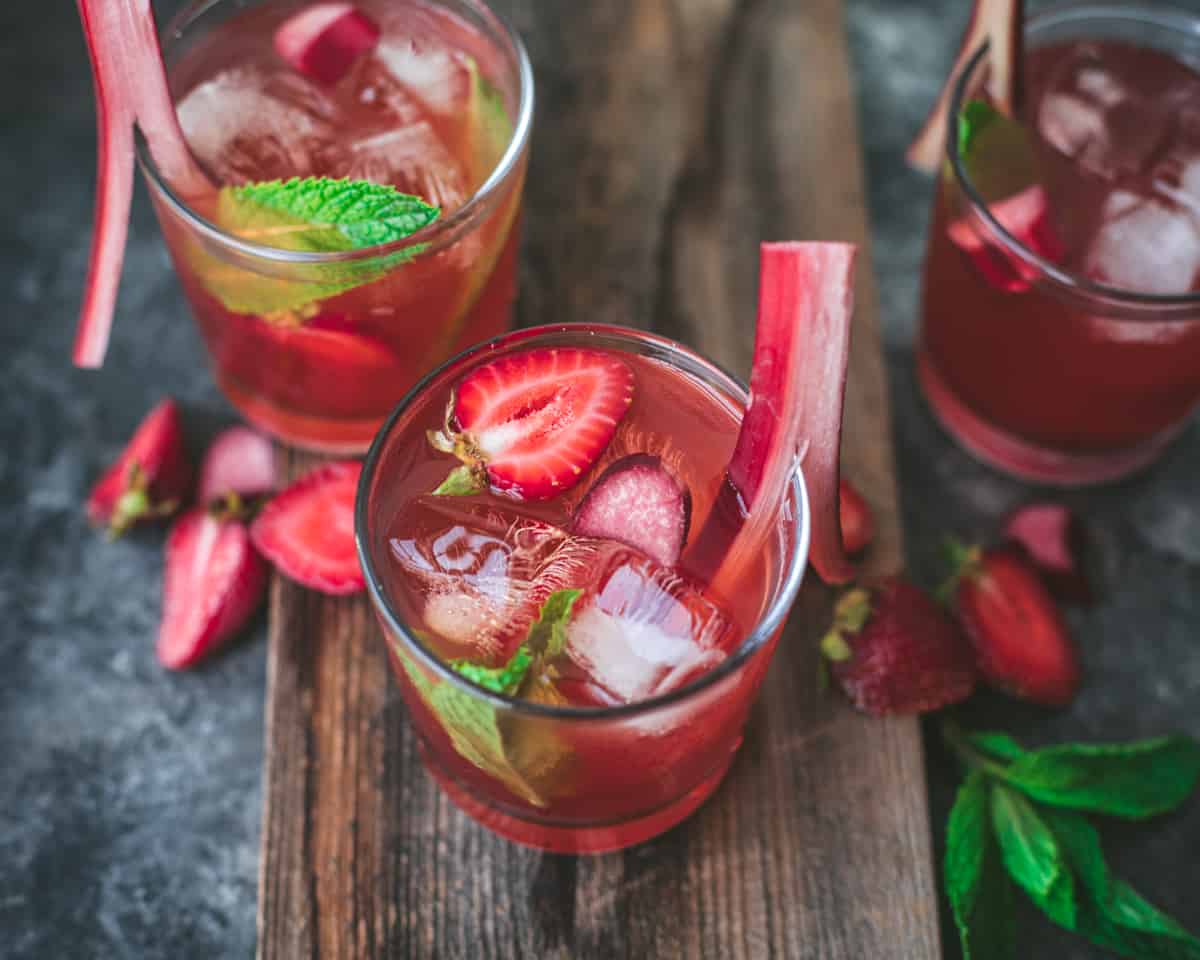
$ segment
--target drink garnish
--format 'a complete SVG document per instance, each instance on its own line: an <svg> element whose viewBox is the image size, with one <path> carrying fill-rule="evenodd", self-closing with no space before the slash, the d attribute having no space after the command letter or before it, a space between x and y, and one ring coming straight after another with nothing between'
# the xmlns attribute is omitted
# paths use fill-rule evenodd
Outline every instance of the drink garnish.
<svg viewBox="0 0 1200 960"><path fill-rule="evenodd" d="M1053 594L1061 600L1087 603L1092 597L1083 564L1086 537L1079 518L1063 503L1027 503L1013 511L1003 524L1002 531L1007 542L1019 545Z"/></svg>
<svg viewBox="0 0 1200 960"><path fill-rule="evenodd" d="M665 566L673 566L678 560L687 536L691 511L691 494L666 468L659 457L647 454L632 454L612 463L594 484L576 509L571 530L581 535L617 541L635 547Z"/></svg>
<svg viewBox="0 0 1200 960"><path fill-rule="evenodd" d="M1022 0L975 0L971 16L960 42L959 50L947 79L919 133L905 155L910 165L928 173L934 173L940 169L945 153L949 106L960 73L983 44L988 44L988 69L986 90L994 106L1006 115L1014 116L1020 105L1023 35L1024 21Z"/></svg>
<svg viewBox="0 0 1200 960"><path fill-rule="evenodd" d="M207 505L233 494L243 498L251 498L272 492L278 487L278 475L274 446L265 435L249 427L238 425L223 430L208 447L201 465L197 499L200 504Z"/></svg>
<svg viewBox="0 0 1200 960"><path fill-rule="evenodd" d="M969 770L951 811L947 826L944 883L966 960L998 960L1014 956L1016 924L1012 893L1017 887L1056 924L1122 956L1143 960L1200 958L1200 941L1172 918L1149 903L1109 869L1097 831L1085 814L1092 813L1139 819L1175 810L1192 792L1200 776L1200 744L1188 736L1171 736L1120 744L1065 744L1029 751L1003 733L967 733L948 722L942 727L946 742Z"/></svg>
<svg viewBox="0 0 1200 960"><path fill-rule="evenodd" d="M470 495L492 488L522 500L546 500L578 484L606 448L633 400L634 378L629 366L613 355L590 350L564 347L535 349L507 355L473 369L458 383L448 407L444 429L429 432L429 441L436 449L452 454L462 461L433 493L439 495Z"/></svg>
<svg viewBox="0 0 1200 960"><path fill-rule="evenodd" d="M358 59L377 45L381 32L380 28L370 17L350 3L332 2L306 6L283 22L276 31L273 42L276 52L298 72L325 86L333 86L346 74Z"/></svg>
<svg viewBox="0 0 1200 960"><path fill-rule="evenodd" d="M278 571L300 584L330 595L350 594L364 589L365 581L355 548L354 531L354 502L362 465L355 460L326 463L309 472L268 502L252 524L251 533L255 546Z"/></svg>
<svg viewBox="0 0 1200 960"><path fill-rule="evenodd" d="M862 553L873 540L876 532L874 515L870 505L860 492L843 476L839 484L839 517L843 543L847 553L853 556Z"/></svg>

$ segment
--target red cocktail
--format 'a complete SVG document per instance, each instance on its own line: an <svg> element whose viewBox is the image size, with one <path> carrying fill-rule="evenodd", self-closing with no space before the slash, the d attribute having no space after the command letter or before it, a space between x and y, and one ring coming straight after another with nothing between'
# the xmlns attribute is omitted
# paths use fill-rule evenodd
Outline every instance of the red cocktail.
<svg viewBox="0 0 1200 960"><path fill-rule="evenodd" d="M183 198L143 151L141 159L172 257L209 349L217 382L246 419L292 444L327 451L363 451L391 407L419 377L467 345L507 330L515 288L519 210L532 96L529 66L518 39L480 3L367 0L349 5L267 0L257 3L194 3L166 30L167 73L183 134L194 157L215 190ZM334 178L391 187L426 204L417 228L400 239L328 245L291 232L291 223L262 222L229 213L227 188L294 178ZM340 15L351 24L322 32L321 18Z"/></svg>
<svg viewBox="0 0 1200 960"><path fill-rule="evenodd" d="M942 422L969 449L1004 469L1036 480L1070 484L1110 480L1150 462L1186 421L1200 399L1200 78L1195 69L1197 21L1178 13L1114 3L1054 7L1028 22L1023 72L1025 97L1016 123L1000 117L972 131L987 68L986 53L975 56L959 79L951 107L954 123L935 203L925 270L923 324L918 360L922 386Z"/></svg>

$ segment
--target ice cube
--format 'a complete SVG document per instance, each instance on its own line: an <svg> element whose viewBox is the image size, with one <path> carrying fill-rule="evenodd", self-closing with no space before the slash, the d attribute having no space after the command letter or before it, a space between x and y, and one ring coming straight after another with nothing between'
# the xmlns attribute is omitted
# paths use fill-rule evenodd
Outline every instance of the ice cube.
<svg viewBox="0 0 1200 960"><path fill-rule="evenodd" d="M1097 232L1087 254L1086 267L1090 275L1110 285L1150 294L1179 294L1193 289L1200 272L1200 223L1186 208L1156 197L1145 197L1118 190L1111 194L1105 204L1102 225Z"/></svg>
<svg viewBox="0 0 1200 960"><path fill-rule="evenodd" d="M1038 110L1038 132L1045 142L1068 157L1080 158L1085 155L1100 157L1108 150L1108 134L1102 107L1083 98L1069 93L1052 93L1043 97Z"/></svg>
<svg viewBox="0 0 1200 960"><path fill-rule="evenodd" d="M413 39L383 41L375 50L375 58L390 73L391 77L406 93L417 98L430 111L441 116L453 116L462 112L469 95L471 82L470 69L464 55L430 43Z"/></svg>
<svg viewBox="0 0 1200 960"><path fill-rule="evenodd" d="M324 162L340 176L393 184L401 191L415 195L442 208L444 217L464 204L468 194L465 174L460 164L446 148L428 122L419 122L373 134L361 139L338 145L325 153Z"/></svg>
<svg viewBox="0 0 1200 960"><path fill-rule="evenodd" d="M1074 85L1077 91L1097 104L1104 107L1111 107L1130 97L1130 91L1114 76L1103 67L1095 64L1086 64L1079 67L1074 76Z"/></svg>
<svg viewBox="0 0 1200 960"><path fill-rule="evenodd" d="M323 94L301 78L280 74L270 75L251 67L237 67L222 72L191 90L177 107L180 124L195 156L222 182L233 183L310 174L316 169L315 158L323 147L335 138L330 118L334 107Z"/></svg>
<svg viewBox="0 0 1200 960"><path fill-rule="evenodd" d="M736 631L725 613L682 577L633 550L607 545L595 558L603 563L593 570L589 593L578 602L568 629L567 657L594 683L624 703L664 694L722 662L736 640Z"/></svg>

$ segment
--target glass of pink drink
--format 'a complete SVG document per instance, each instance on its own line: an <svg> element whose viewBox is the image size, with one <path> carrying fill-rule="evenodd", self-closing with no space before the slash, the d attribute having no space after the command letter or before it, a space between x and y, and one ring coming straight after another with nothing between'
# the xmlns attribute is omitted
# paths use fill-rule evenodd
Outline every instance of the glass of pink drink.
<svg viewBox="0 0 1200 960"><path fill-rule="evenodd" d="M365 49L344 57L335 51L333 76L319 58L313 70L300 69L281 54L281 27L299 17L351 6L298 0L196 1L187 6L164 31L163 56L182 131L196 162L218 188L296 177L346 178L391 186L441 208L436 221L399 241L349 250L290 249L269 231L243 232L222 227L217 193L185 198L160 173L144 143L138 155L173 260L209 351L217 383L246 419L292 445L329 452L362 452L388 412L419 377L468 345L508 329L515 292L520 206L533 99L531 69L518 37L478 0L355 0L351 16L368 25Z"/></svg>
<svg viewBox="0 0 1200 960"><path fill-rule="evenodd" d="M1112 480L1150 463L1186 423L1200 400L1200 34L1200 20L1177 11L1117 1L1057 5L1031 18L1025 28L1024 96L1017 127L1003 118L981 132L965 158L952 122L933 213L926 265L918 368L922 386L938 418L965 447L1007 472L1048 483L1079 484ZM955 118L982 94L988 55L980 50L957 81L949 113Z"/></svg>
<svg viewBox="0 0 1200 960"><path fill-rule="evenodd" d="M476 348L432 374L415 389L387 422L367 458L356 506L360 559L427 768L459 806L490 829L517 842L560 852L596 852L624 847L657 835L687 817L719 784L742 741L743 728L805 569L809 534L808 502L798 474L793 474L783 508L768 518L767 546L738 577L738 589L720 594L711 581L713 539L687 529L716 520L747 397L742 385L678 343L637 331L605 326L567 325L521 331ZM539 452L538 463L490 464L492 485L463 496L431 495L458 461L441 437L469 424L467 411L485 391L488 405L533 377L541 369L546 409L594 410L599 431L612 434L582 476L561 492L532 490L573 451ZM452 664L511 664L533 621L561 591L578 591L558 648L539 657L536 676L508 693L480 689Z"/></svg>

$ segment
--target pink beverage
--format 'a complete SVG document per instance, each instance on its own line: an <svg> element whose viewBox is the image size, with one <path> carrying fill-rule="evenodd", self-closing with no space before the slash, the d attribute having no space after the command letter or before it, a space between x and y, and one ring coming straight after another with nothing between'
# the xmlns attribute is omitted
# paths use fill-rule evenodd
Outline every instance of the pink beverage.
<svg viewBox="0 0 1200 960"><path fill-rule="evenodd" d="M1079 483L1112 479L1149 462L1184 424L1200 400L1200 93L1194 18L1149 8L1103 3L1049 10L1032 19L1025 35L1023 141L1005 130L1006 120L981 134L970 156L946 163L937 196L926 264L919 366L923 386L938 416L966 446L1004 469L1044 482ZM981 69L977 58L960 81L954 116L978 93Z"/></svg>
<svg viewBox="0 0 1200 960"><path fill-rule="evenodd" d="M343 178L394 187L439 209L435 221L387 256L370 249L335 255L290 249L286 230L231 228L215 194L180 203L145 156L143 161L170 251L207 345L218 384L248 420L291 444L326 451L363 451L387 412L419 377L467 345L508 329L515 288L520 195L524 170L524 143L529 109L528 66L515 38L479 3L408 0L360 0L354 6L277 0L246 4L229 1L190 7L167 36L181 36L166 49L167 71L182 131L197 162L218 188L300 177ZM289 30L327 8L352 10L356 47L330 62L319 38L298 54L288 50Z"/></svg>
<svg viewBox="0 0 1200 960"><path fill-rule="evenodd" d="M698 528L725 496L725 467L735 451L745 394L728 377L685 348L650 335L611 327L568 326L521 333L463 357L425 382L389 423L369 458L358 509L368 528L361 548L392 658L429 770L457 803L491 829L522 843L563 852L596 852L641 842L688 816L718 785L742 740L742 729L802 573L808 518L799 488L791 489L789 514L776 514L764 548L738 579L740 590L719 594L701 571L712 569ZM490 460L487 483L464 495L434 494L462 476L464 435L493 450L525 408L582 420L583 442L542 446L539 432L519 454ZM534 651L535 664L522 681L489 700L460 678L500 677L524 652ZM557 640L542 645L547 620L562 630ZM434 667L440 663L460 671L457 681Z"/></svg>

